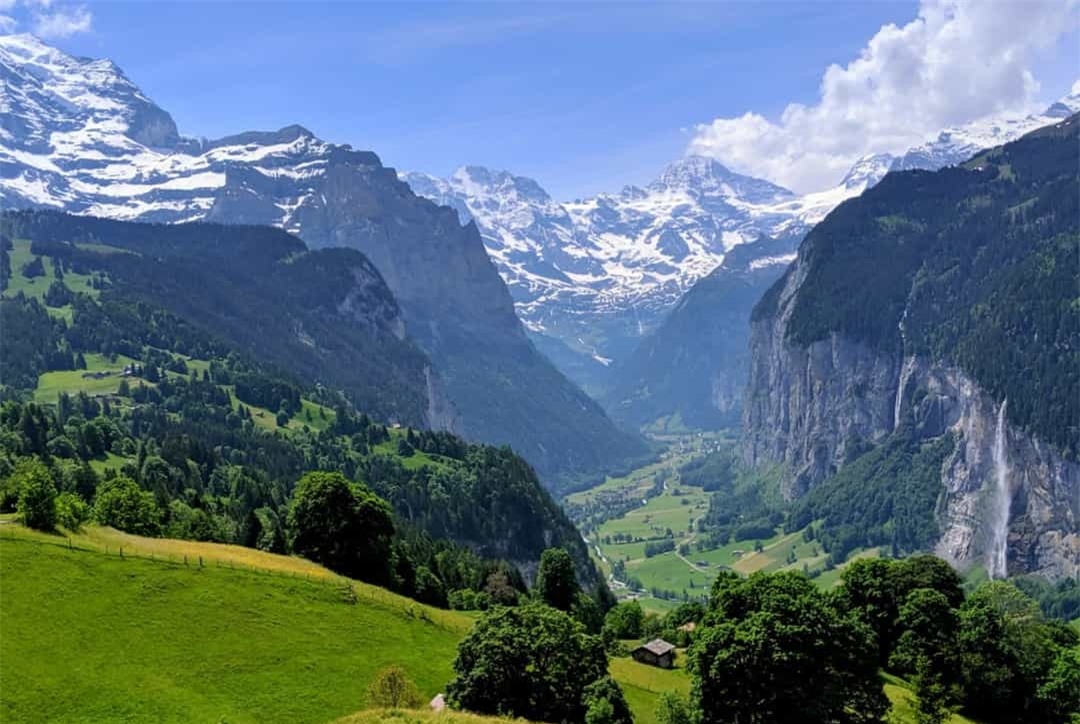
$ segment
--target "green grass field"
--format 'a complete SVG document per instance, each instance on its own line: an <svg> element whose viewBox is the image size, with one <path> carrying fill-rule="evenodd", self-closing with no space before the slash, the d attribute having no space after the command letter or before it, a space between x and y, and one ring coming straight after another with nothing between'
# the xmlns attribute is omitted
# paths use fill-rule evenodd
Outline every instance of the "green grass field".
<svg viewBox="0 0 1080 724"><path fill-rule="evenodd" d="M4 296L13 296L20 292L27 296L42 300L46 292L55 279L55 266L51 257L43 257L44 276L26 278L22 273L23 267L35 257L30 251L30 242L26 240L15 240L9 255L12 273ZM91 276L66 271L62 282L71 290L88 294L96 298L101 293L89 284ZM49 313L55 317L61 317L69 321L71 320L71 306L64 307L48 307ZM118 252L122 250L96 245L81 245L79 246L93 246L96 250L107 249Z"/></svg>
<svg viewBox="0 0 1080 724"><path fill-rule="evenodd" d="M40 375L34 397L37 402L55 403L60 393L76 394L81 391L91 395L115 394L120 383L124 378L122 372L125 365L133 363L133 359L119 354L113 362L102 354L91 353L84 356L87 366L86 370L71 370L47 372ZM133 380L132 384L139 384Z"/></svg>
<svg viewBox="0 0 1080 724"><path fill-rule="evenodd" d="M441 712L405 710L364 710L337 720L332 724L495 724L499 722L524 721L526 720L482 716L473 714L445 710Z"/></svg>
<svg viewBox="0 0 1080 724"><path fill-rule="evenodd" d="M915 697L908 683L894 676L883 674L885 692L891 703L892 707L887 719L890 724L908 724L916 721ZM948 724L976 724L973 720L955 713L948 720Z"/></svg>
<svg viewBox="0 0 1080 724"><path fill-rule="evenodd" d="M771 537L730 542L717 548L698 550L697 543L707 538L696 530L696 522L708 512L710 493L679 481L678 468L710 447L731 443L731 439L718 432L710 436L669 434L661 438L669 447L660 460L619 477L608 478L601 486L566 497L569 505L618 505L627 501L646 501L618 516L606 520L588 534L594 559L605 574L611 574L614 564L621 563L626 570L621 579L639 584L647 593L656 589L694 597L704 593L722 570L729 569L745 575L758 571L801 570L818 576L814 579L823 587L836 586L844 564L826 572L827 554L816 541L804 541L802 530L785 535L778 528ZM775 498L780 469L770 469L738 483L759 486L765 499ZM646 610L662 613L677 605L670 600L645 593L639 599ZM645 557L646 543L667 537L669 529L676 551ZM647 497L659 477L665 484L662 494ZM848 559L880 553L875 549L857 552ZM630 595L630 590L615 584L617 594ZM678 550L684 545L689 545L689 552L681 555Z"/></svg>
<svg viewBox="0 0 1080 724"><path fill-rule="evenodd" d="M12 540L14 526L5 525L0 533L0 570L3 574L3 595L0 607L0 660L5 661L0 719L7 721L89 722L324 722L365 708L368 684L380 668L394 664L402 666L427 697L439 693L452 675L450 667L458 641L471 623L470 617L431 609L378 589L369 596L361 583L355 603L348 603L343 584L334 576L312 579L229 567L186 565L133 557L134 544L125 558L90 550L71 549L18 536ZM180 546L212 546L173 541Z"/></svg>
<svg viewBox="0 0 1080 724"><path fill-rule="evenodd" d="M619 683L635 717L635 724L658 724L656 710L661 694L666 691L673 691L684 696L689 696L691 681L682 665L683 661L677 661L677 667L669 671L639 663L628 657L620 657L611 659L610 668L611 674Z"/></svg>

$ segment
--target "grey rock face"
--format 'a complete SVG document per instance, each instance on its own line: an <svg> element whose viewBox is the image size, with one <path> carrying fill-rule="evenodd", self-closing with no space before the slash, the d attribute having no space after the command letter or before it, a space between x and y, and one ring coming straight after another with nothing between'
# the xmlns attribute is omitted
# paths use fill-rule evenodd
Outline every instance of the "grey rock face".
<svg viewBox="0 0 1080 724"><path fill-rule="evenodd" d="M783 493L789 498L800 497L838 469L852 446L880 440L903 424L909 424L917 439L928 440L951 431L958 443L941 470L942 487L935 515L940 532L936 552L962 566L987 560L992 554L996 471L993 452L1000 401L993 400L958 368L923 359L883 353L835 334L804 348L790 344L785 338L793 300L805 274L798 260L785 277L774 313L752 324L750 373L744 404L743 459L752 466L780 463L784 466ZM1034 572L1053 578L1080 576L1080 464L1065 459L1053 447L1006 423L1004 434L1011 507L1008 520L1007 561L1009 573Z"/></svg>

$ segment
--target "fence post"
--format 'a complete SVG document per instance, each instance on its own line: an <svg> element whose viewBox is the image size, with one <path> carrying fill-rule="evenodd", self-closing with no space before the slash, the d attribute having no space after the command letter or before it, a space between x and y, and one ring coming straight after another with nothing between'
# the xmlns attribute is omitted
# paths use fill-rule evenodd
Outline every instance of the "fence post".
<svg viewBox="0 0 1080 724"><path fill-rule="evenodd" d="M199 559L199 567L202 568L204 567L203 558L200 554Z"/></svg>
<svg viewBox="0 0 1080 724"><path fill-rule="evenodd" d="M120 558L124 558L123 549L123 548L121 545L119 548L119 554Z"/></svg>
<svg viewBox="0 0 1080 724"><path fill-rule="evenodd" d="M188 561L187 554L185 554L184 557L184 565L186 566L188 565Z"/></svg>

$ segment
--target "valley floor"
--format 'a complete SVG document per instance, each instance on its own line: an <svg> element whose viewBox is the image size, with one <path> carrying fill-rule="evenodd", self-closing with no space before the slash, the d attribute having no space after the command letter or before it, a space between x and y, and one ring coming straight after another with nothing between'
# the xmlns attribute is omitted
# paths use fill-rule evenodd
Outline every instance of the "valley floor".
<svg viewBox="0 0 1080 724"><path fill-rule="evenodd" d="M619 598L637 598L648 611L665 612L683 601L705 597L719 571L732 570L744 575L758 571L805 570L824 588L837 584L844 565L827 568L827 555L816 542L805 540L802 530L786 534L776 527L768 537L751 537L714 546L707 543L707 530L698 525L708 513L710 494L701 487L683 482L678 469L692 460L732 444L734 438L724 433L696 433L664 436L668 448L661 459L619 477L608 478L601 486L566 497L565 503L574 521L588 530L586 534L591 553ZM675 549L650 555L649 546L671 540ZM848 560L880 554L877 549L857 550Z"/></svg>

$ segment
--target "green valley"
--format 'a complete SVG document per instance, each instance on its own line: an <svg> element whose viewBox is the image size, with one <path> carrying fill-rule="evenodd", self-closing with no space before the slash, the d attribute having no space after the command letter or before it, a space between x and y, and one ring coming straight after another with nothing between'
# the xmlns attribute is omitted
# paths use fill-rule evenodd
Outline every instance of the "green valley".
<svg viewBox="0 0 1080 724"><path fill-rule="evenodd" d="M797 570L810 574L824 587L835 585L847 561L879 555L878 547L854 548L830 559L828 547L815 539L814 531L822 525L815 520L787 533L785 525L787 505L762 503L758 494L776 484L769 474L746 471L732 464L734 437L728 433L690 433L656 438L668 448L660 460L617 477L609 477L601 486L565 497L566 509L590 541L590 552L619 597L639 598L647 609L664 613L683 601L703 599L719 573L730 570L745 575L760 571ZM744 496L752 490L751 503Z"/></svg>

